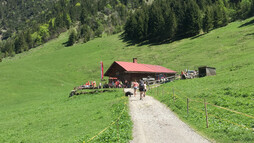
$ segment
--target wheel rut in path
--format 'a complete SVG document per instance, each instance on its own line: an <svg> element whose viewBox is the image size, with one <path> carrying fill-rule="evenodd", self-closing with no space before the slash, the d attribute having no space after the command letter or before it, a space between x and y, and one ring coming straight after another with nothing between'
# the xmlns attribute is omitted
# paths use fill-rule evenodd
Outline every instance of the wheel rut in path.
<svg viewBox="0 0 254 143"><path fill-rule="evenodd" d="M147 96L141 100L139 98L139 93L135 98L133 95L129 98L130 102L129 101L130 111L131 117L134 124L133 131L133 140L129 143L208 143L209 141L204 138L191 129L190 127L183 122L168 108L163 104L153 98L154 97ZM125 92L130 91L133 93L133 89L125 89Z"/></svg>

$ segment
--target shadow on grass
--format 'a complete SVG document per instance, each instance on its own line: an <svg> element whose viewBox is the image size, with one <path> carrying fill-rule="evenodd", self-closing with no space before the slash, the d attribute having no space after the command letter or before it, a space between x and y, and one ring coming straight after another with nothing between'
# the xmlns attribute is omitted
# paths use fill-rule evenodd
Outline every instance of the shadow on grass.
<svg viewBox="0 0 254 143"><path fill-rule="evenodd" d="M250 25L254 25L254 19L250 21L239 26L238 28L240 28Z"/></svg>
<svg viewBox="0 0 254 143"><path fill-rule="evenodd" d="M206 34L199 34L201 35L197 35L191 38L191 40L193 40L200 37L204 36Z"/></svg>
<svg viewBox="0 0 254 143"><path fill-rule="evenodd" d="M66 47L70 46L68 42L69 41L62 43L62 45Z"/></svg>
<svg viewBox="0 0 254 143"><path fill-rule="evenodd" d="M254 37L254 33L249 33L244 36L252 36L253 35Z"/></svg>
<svg viewBox="0 0 254 143"><path fill-rule="evenodd" d="M124 34L122 34L119 36L120 40L121 40L126 43L127 43L127 47L136 45L139 46L143 46L145 45L150 46L154 46L158 45L171 43L175 41L177 41L185 38L182 37L181 39L180 37L173 39L169 39L161 41L160 40L159 38L149 39L150 40L139 41L127 38Z"/></svg>

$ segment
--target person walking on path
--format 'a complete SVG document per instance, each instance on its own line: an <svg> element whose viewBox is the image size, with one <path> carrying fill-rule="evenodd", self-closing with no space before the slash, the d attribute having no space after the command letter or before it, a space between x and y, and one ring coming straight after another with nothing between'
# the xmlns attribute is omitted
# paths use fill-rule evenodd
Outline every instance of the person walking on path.
<svg viewBox="0 0 254 143"><path fill-rule="evenodd" d="M140 80L139 88L140 94L140 100L142 100L144 93L144 81L142 80Z"/></svg>
<svg viewBox="0 0 254 143"><path fill-rule="evenodd" d="M146 96L147 86L147 82L144 82L144 98Z"/></svg>
<svg viewBox="0 0 254 143"><path fill-rule="evenodd" d="M133 83L134 93L134 97L136 97L137 90L139 85L136 79Z"/></svg>

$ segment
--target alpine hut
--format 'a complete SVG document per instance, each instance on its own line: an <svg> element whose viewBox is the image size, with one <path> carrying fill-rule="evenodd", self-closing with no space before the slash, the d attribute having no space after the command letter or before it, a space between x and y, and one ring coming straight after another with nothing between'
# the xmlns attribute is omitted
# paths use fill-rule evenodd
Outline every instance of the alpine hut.
<svg viewBox="0 0 254 143"><path fill-rule="evenodd" d="M171 76L175 76L176 73L177 72L170 69L157 65L144 64L140 64L137 62L137 58L133 58L133 62L128 62L116 61L115 60L109 68L104 75L109 77L110 78L114 77L121 81L126 81L124 80L131 81L137 80L144 78L149 77L157 79L162 75L165 77Z"/></svg>

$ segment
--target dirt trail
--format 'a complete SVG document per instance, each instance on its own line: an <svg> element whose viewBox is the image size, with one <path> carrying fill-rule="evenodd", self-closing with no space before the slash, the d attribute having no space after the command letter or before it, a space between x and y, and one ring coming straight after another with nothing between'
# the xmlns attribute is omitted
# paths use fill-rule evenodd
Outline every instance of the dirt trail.
<svg viewBox="0 0 254 143"><path fill-rule="evenodd" d="M184 123L174 115L175 114L171 111L163 104L153 98L147 95L143 100L139 100L139 94L135 97L133 96L129 98L130 102L130 113L134 124L133 133L133 139L130 143L208 143L209 141L200 136ZM129 91L134 92L130 89L125 89L125 91Z"/></svg>

